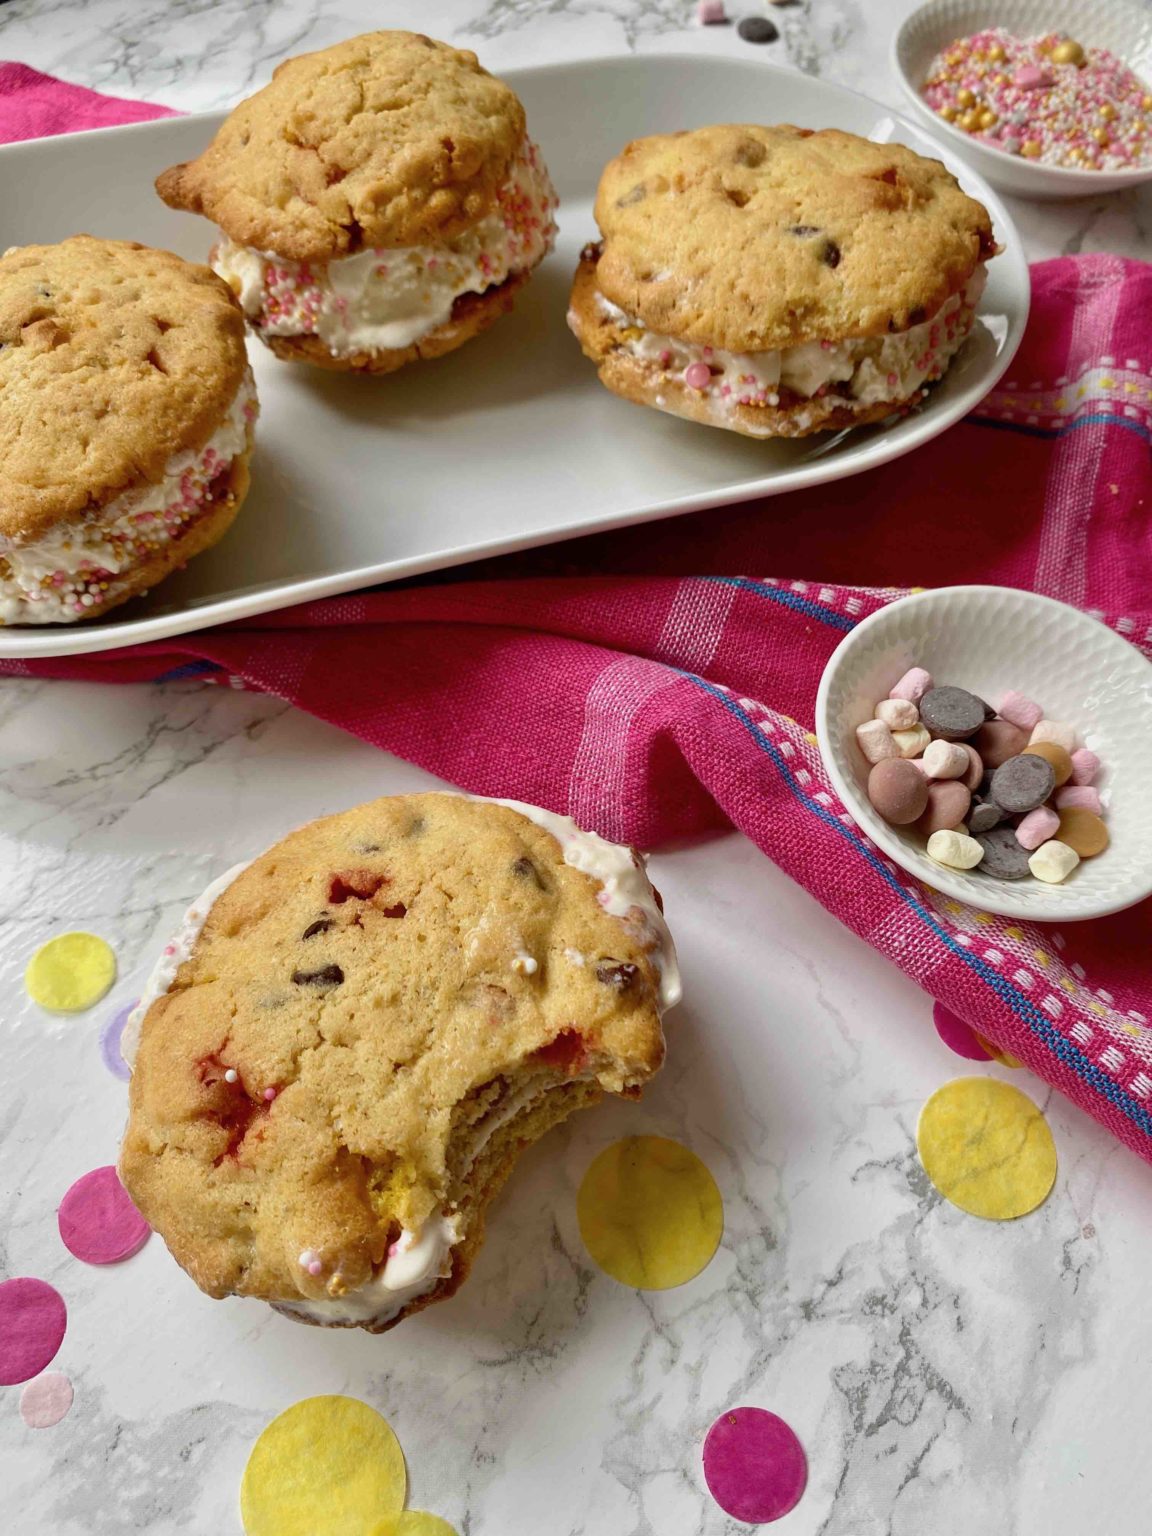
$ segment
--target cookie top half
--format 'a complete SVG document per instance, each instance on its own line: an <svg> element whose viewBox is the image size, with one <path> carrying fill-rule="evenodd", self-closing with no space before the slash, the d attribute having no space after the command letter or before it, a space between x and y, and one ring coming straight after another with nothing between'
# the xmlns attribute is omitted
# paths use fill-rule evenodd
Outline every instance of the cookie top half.
<svg viewBox="0 0 1152 1536"><path fill-rule="evenodd" d="M442 1204L451 1183L451 1147L478 1099L495 1085L580 1076L614 1092L634 1091L663 1060L660 1008L665 931L640 909L607 910L602 883L571 862L572 849L526 815L496 803L432 794L387 798L311 823L254 860L215 901L189 956L142 1020L120 1171L133 1198L185 1269L209 1293L323 1298L326 1284L300 1268L305 1248L332 1254L346 1290L365 1283L402 1227L416 1230Z"/></svg>
<svg viewBox="0 0 1152 1536"><path fill-rule="evenodd" d="M525 133L524 110L513 91L482 68L474 54L407 31L378 31L281 63L268 86L242 103L226 118L209 147L194 161L171 168L158 178L157 191L170 206L208 215L236 242L297 261L325 261L371 247L411 247L449 239L491 211Z"/></svg>
<svg viewBox="0 0 1152 1536"><path fill-rule="evenodd" d="M77 236L55 245L13 247L0 258L0 491L0 536L19 543L32 540L72 517L96 511L128 489L162 480L172 455L202 448L222 421L240 385L246 365L244 317L227 285L208 268L141 245Z"/></svg>
<svg viewBox="0 0 1152 1536"><path fill-rule="evenodd" d="M965 284L978 263L995 250L989 216L981 205L965 195L945 167L898 144L878 144L835 129L725 125L632 141L603 171L595 215L604 237L597 284L606 298L650 329L691 342L741 352L775 349L815 340L833 341L903 330L926 319Z"/></svg>

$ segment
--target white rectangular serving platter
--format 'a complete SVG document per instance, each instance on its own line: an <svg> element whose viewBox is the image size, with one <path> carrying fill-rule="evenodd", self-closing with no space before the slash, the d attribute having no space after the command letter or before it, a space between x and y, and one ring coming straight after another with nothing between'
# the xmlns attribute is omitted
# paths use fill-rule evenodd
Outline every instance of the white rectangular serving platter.
<svg viewBox="0 0 1152 1536"><path fill-rule="evenodd" d="M161 638L333 594L572 536L815 485L871 468L926 442L966 413L1002 375L1019 343L1028 311L1028 274L1020 241L999 198L917 126L842 88L761 63L667 55L579 62L507 72L526 107L530 134L541 146L561 198L558 246L517 299L515 312L455 354L378 379L332 374L278 361L255 340L249 343L261 404L251 492L233 528L221 542L151 592L90 625L0 628L0 658L26 658L87 653ZM769 444L685 422L617 399L603 389L564 322L570 280L581 246L596 235L591 206L602 167L630 138L720 121L789 122L899 140L945 162L989 209L1004 252L992 264L977 331L920 413L887 427ZM204 261L215 235L207 220L169 210L153 192L155 175L203 149L224 115L214 113L18 144L0 149L0 246L50 242L78 232L137 240Z"/></svg>

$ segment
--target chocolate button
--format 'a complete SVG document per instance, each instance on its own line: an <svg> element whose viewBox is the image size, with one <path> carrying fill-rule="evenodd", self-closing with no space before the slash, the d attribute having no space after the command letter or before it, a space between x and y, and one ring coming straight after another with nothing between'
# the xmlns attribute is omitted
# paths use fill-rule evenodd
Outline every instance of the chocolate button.
<svg viewBox="0 0 1152 1536"><path fill-rule="evenodd" d="M1056 776L1051 764L1043 757L1033 754L1023 754L1011 758L996 769L991 781L991 797L1001 809L1012 814L1027 813L1045 802L1053 792Z"/></svg>
<svg viewBox="0 0 1152 1536"><path fill-rule="evenodd" d="M1049 762L1053 768L1056 786L1059 787L1067 783L1073 772L1072 760L1066 749L1056 743L1041 741L1032 743L1020 750L1024 753L1038 756Z"/></svg>
<svg viewBox="0 0 1152 1536"><path fill-rule="evenodd" d="M971 796L964 784L956 780L930 782L927 807L917 822L918 829L927 837L940 830L954 830L960 828L964 822L969 808Z"/></svg>
<svg viewBox="0 0 1152 1536"><path fill-rule="evenodd" d="M983 724L973 739L972 744L987 768L994 769L1012 757L1021 754L1028 747L1028 733L1011 722L1004 720L995 720Z"/></svg>
<svg viewBox="0 0 1152 1536"><path fill-rule="evenodd" d="M999 825L1003 819L1003 811L991 800L974 801L967 819L970 833L974 836L988 832Z"/></svg>
<svg viewBox="0 0 1152 1536"><path fill-rule="evenodd" d="M753 43L760 44L769 43L777 40L779 33L775 25L766 19L761 17L750 16L742 19L737 26L738 35L744 40Z"/></svg>
<svg viewBox="0 0 1152 1536"><path fill-rule="evenodd" d="M869 773L867 789L869 800L880 816L891 825L907 825L917 820L924 812L928 803L929 788L927 779L912 760L900 758L889 758L876 763Z"/></svg>
<svg viewBox="0 0 1152 1536"><path fill-rule="evenodd" d="M1106 849L1110 841L1107 827L1101 818L1090 810L1078 807L1070 807L1061 810L1058 830L1053 834L1057 839L1071 848L1083 859L1094 857Z"/></svg>
<svg viewBox="0 0 1152 1536"><path fill-rule="evenodd" d="M976 834L976 839L984 849L984 857L979 867L983 872L1000 879L1015 880L1029 874L1029 851L1020 845L1012 827L998 827L989 831Z"/></svg>
<svg viewBox="0 0 1152 1536"><path fill-rule="evenodd" d="M932 689L924 695L919 704L921 721L935 737L950 741L960 741L972 736L985 724L987 705L978 697L964 689L952 686L944 686Z"/></svg>

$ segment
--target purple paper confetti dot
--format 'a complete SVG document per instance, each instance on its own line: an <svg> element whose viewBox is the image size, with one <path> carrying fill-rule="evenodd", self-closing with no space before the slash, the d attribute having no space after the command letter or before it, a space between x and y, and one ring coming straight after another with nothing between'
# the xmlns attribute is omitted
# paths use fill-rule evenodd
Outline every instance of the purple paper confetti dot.
<svg viewBox="0 0 1152 1536"><path fill-rule="evenodd" d="M112 1075L123 1081L130 1079L130 1069L121 1054L121 1039L129 1016L137 1005L133 1002L125 1006L108 1019L100 1033L100 1049L103 1062Z"/></svg>

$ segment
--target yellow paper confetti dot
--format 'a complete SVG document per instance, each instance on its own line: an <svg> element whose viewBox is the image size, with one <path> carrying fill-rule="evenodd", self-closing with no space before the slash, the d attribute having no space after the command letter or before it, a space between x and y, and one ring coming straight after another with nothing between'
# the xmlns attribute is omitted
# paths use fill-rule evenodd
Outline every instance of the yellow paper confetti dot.
<svg viewBox="0 0 1152 1536"><path fill-rule="evenodd" d="M60 935L41 946L33 955L25 970L25 986L32 1000L47 1010L63 1013L77 1012L90 1008L106 994L116 978L116 958L110 946L96 935L81 930Z"/></svg>
<svg viewBox="0 0 1152 1536"><path fill-rule="evenodd" d="M1034 1210L1045 1200L1055 1181L1057 1162L1053 1138L1039 1108L1016 1087L993 1078L969 1077L952 1080L931 1096L921 1112L917 1133L918 1150L924 1167L934 1186L947 1200L973 1215L996 1220L1012 1219Z"/></svg>
<svg viewBox="0 0 1152 1536"><path fill-rule="evenodd" d="M401 1447L386 1420L367 1404L347 1396L327 1395L304 1399L280 1414L265 1428L252 1449L241 1484L241 1513L246 1536L368 1536L402 1511L406 1494L406 1471Z"/></svg>
<svg viewBox="0 0 1152 1536"><path fill-rule="evenodd" d="M974 1030L975 1037L983 1049L988 1053L989 1057L1004 1066L1013 1069L1021 1068L1024 1064L1013 1055L1001 1049Z"/></svg>
<svg viewBox="0 0 1152 1536"><path fill-rule="evenodd" d="M696 1276L710 1262L723 1234L723 1203L716 1184L704 1163L686 1147L656 1135L625 1138L601 1152L587 1170L578 1193L577 1212L581 1234L593 1260L614 1279L627 1286L643 1289L663 1289L681 1285Z"/></svg>
<svg viewBox="0 0 1152 1536"><path fill-rule="evenodd" d="M407 1511L395 1517L387 1519L373 1528L368 1536L458 1536L455 1528L439 1516L422 1511Z"/></svg>

